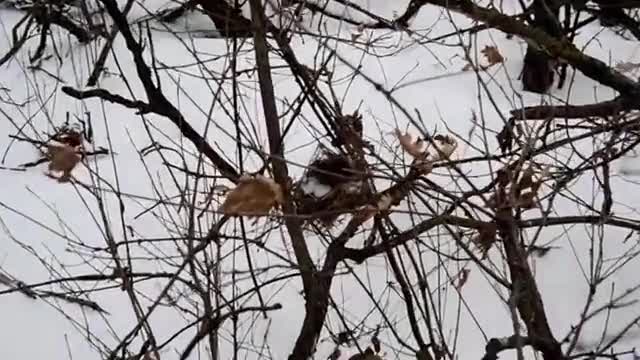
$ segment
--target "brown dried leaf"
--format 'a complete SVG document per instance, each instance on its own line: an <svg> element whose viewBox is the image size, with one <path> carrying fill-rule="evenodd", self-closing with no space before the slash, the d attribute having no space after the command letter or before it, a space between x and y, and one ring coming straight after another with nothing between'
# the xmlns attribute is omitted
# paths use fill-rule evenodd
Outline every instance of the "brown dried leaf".
<svg viewBox="0 0 640 360"><path fill-rule="evenodd" d="M469 269L464 268L458 273L457 278L457 284L456 282L454 286L459 292L468 280L470 271Z"/></svg>
<svg viewBox="0 0 640 360"><path fill-rule="evenodd" d="M50 172L55 171L62 172L61 176L57 178L59 182L64 182L69 180L71 172L80 161L81 157L71 146L64 144L59 145L49 144L47 147L47 156L50 160L48 168Z"/></svg>
<svg viewBox="0 0 640 360"><path fill-rule="evenodd" d="M403 134L399 129L395 129L395 133L404 151L411 155L412 157L417 158L422 158L425 156L425 152L423 148L424 142L420 139L415 140L417 141L413 141L412 137L409 133Z"/></svg>
<svg viewBox="0 0 640 360"><path fill-rule="evenodd" d="M487 255L487 253L496 241L497 231L497 227L493 224L488 224L483 226L478 229L478 234L472 238L472 242L473 242L481 249L483 253L483 257Z"/></svg>
<svg viewBox="0 0 640 360"><path fill-rule="evenodd" d="M439 134L433 137L435 143L437 147L436 153L434 155L437 159L442 160L448 160L453 153L456 149L458 145L457 141L452 137L448 135L443 135Z"/></svg>
<svg viewBox="0 0 640 360"><path fill-rule="evenodd" d="M503 57L496 46L490 46L486 45L481 51L481 52L485 57L490 67L491 66L500 63L501 63L505 62Z"/></svg>
<svg viewBox="0 0 640 360"><path fill-rule="evenodd" d="M283 203L283 195L281 187L271 179L259 175L255 177L249 177L243 176L236 187L228 194L220 210L226 214L231 215L240 215L256 216L267 215L271 209Z"/></svg>

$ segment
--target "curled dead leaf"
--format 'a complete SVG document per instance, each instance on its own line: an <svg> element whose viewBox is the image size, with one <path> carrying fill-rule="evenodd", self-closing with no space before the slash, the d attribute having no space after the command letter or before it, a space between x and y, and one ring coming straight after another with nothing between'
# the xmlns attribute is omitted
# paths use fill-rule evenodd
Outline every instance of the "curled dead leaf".
<svg viewBox="0 0 640 360"><path fill-rule="evenodd" d="M468 280L470 272L470 270L465 268L458 273L457 278L457 283L456 281L455 284L453 279L452 282L454 286L459 292Z"/></svg>
<svg viewBox="0 0 640 360"><path fill-rule="evenodd" d="M497 231L497 227L493 224L486 224L478 229L478 234L472 238L472 242L475 243L482 252L484 258L492 246L496 241Z"/></svg>
<svg viewBox="0 0 640 360"><path fill-rule="evenodd" d="M395 129L395 133L398 139L403 150L415 158L424 158L426 154L424 147L424 141L418 138L414 141L412 136L408 133L403 134L399 129Z"/></svg>
<svg viewBox="0 0 640 360"><path fill-rule="evenodd" d="M74 148L66 144L49 144L47 147L47 151L46 155L49 160L48 170L50 172L49 176L56 178L51 172L55 171L63 173L57 178L60 183L68 181L71 175L71 172L80 161L81 157Z"/></svg>
<svg viewBox="0 0 640 360"><path fill-rule="evenodd" d="M448 135L444 135L438 134L433 139L435 144L437 148L435 154L432 155L439 160L448 160L453 153L456 149L458 145L457 141L452 137Z"/></svg>
<svg viewBox="0 0 640 360"><path fill-rule="evenodd" d="M504 58L501 54L496 46L490 46L486 45L481 51L487 61L490 67L491 66L500 63L504 63Z"/></svg>
<svg viewBox="0 0 640 360"><path fill-rule="evenodd" d="M251 216L266 216L271 209L282 204L284 197L281 187L274 180L260 175L253 177L245 176L241 177L236 187L228 193L226 198L220 209L224 214L240 216L244 215Z"/></svg>

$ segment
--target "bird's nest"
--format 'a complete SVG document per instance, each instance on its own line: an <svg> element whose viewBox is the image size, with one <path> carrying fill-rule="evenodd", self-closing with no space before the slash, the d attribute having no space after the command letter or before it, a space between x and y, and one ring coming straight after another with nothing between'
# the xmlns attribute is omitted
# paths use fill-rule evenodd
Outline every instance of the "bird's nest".
<svg viewBox="0 0 640 360"><path fill-rule="evenodd" d="M352 160L346 155L333 152L326 149L321 149L315 159L308 166L307 170L301 180L296 183L295 192L295 198L297 205L297 213L305 218L307 225L317 224L328 228L333 227L342 215L350 213L367 202L368 198L367 185L362 176L362 172L357 170Z"/></svg>

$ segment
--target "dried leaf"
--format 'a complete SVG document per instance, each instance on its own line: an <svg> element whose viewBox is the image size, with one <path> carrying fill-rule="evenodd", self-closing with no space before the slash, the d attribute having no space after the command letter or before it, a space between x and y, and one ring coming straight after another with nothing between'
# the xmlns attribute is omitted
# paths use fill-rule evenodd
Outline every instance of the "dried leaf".
<svg viewBox="0 0 640 360"><path fill-rule="evenodd" d="M434 136L433 140L437 148L436 152L434 155L437 159L442 160L448 160L455 150L458 145L457 141L452 137L447 135L443 135L439 134L439 135Z"/></svg>
<svg viewBox="0 0 640 360"><path fill-rule="evenodd" d="M503 57L496 46L490 46L486 45L481 51L487 61L490 67L491 66L500 63L504 63L504 59Z"/></svg>
<svg viewBox="0 0 640 360"><path fill-rule="evenodd" d="M462 69L462 71L469 71L474 69L474 65L470 62L468 62Z"/></svg>
<svg viewBox="0 0 640 360"><path fill-rule="evenodd" d="M496 241L497 231L497 227L493 224L488 224L483 226L478 229L478 234L472 238L472 242L473 242L481 249L483 253L483 257L487 255L488 252L492 246Z"/></svg>
<svg viewBox="0 0 640 360"><path fill-rule="evenodd" d="M255 177L241 177L238 184L227 196L220 210L226 214L233 215L243 215L254 216L267 215L271 209L283 203L283 195L281 187L271 179L258 175Z"/></svg>
<svg viewBox="0 0 640 360"><path fill-rule="evenodd" d="M59 182L65 182L69 180L71 172L80 161L81 157L71 146L64 144L59 145L53 144L49 144L47 147L47 156L50 160L48 168L50 172L55 171L62 172L61 176L57 178ZM52 178L53 175L49 174Z"/></svg>
<svg viewBox="0 0 640 360"><path fill-rule="evenodd" d="M399 129L395 129L395 133L404 151L411 155L412 157L417 158L424 158L426 153L423 148L424 142L420 139L413 141L412 137L409 133L403 134Z"/></svg>
<svg viewBox="0 0 640 360"><path fill-rule="evenodd" d="M456 290L460 291L467 281L468 281L470 270L465 268L458 273L457 278L457 283L453 286L457 289Z"/></svg>

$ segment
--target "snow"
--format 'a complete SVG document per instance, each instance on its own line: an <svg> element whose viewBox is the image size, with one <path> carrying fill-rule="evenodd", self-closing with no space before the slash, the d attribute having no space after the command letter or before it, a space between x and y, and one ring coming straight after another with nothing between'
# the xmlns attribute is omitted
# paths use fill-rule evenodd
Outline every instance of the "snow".
<svg viewBox="0 0 640 360"><path fill-rule="evenodd" d="M115 152L74 170L74 176L90 188L100 188L101 204L81 186L59 184L43 175L46 164L23 171L0 170L0 226L0 270L29 284L50 280L50 270L62 277L100 272L109 273L114 269L106 251L96 258L84 246L104 248L109 235L115 240L163 238L185 233L189 214L179 210L180 199L177 188L185 184L184 175L162 165L166 161L180 166L184 161L193 171L202 164L192 150L141 157L137 152L155 140L176 148L188 143L168 120L154 115L141 116L121 106L92 99L79 102L63 94L51 75L65 80L67 85L82 89L102 44L81 45L59 38L61 62L55 56L40 65L51 74L27 68L29 51L35 49L38 40L31 40L17 58L0 68L0 99L17 103L32 99L22 107L0 104L0 135L23 133L36 138L63 122L67 113L83 118L90 112L97 146L105 146ZM334 90L348 113L358 108L365 119L365 134L382 157L398 157L384 149L386 144L397 143L392 133L395 127L413 132L469 134L473 112L481 115L488 128L499 131L507 111L525 105L565 101L578 104L613 98L614 93L580 74L570 72L569 85L544 97L521 91L518 78L525 46L521 40L508 38L496 31L482 32L470 42L472 58L486 45L497 45L507 61L482 75L489 87L483 90L474 72L462 72L465 63L460 47L427 40L455 29L445 12L428 6L410 23L424 36L421 42L399 32L365 30L360 39L378 39L383 46L374 49L328 39L325 45L338 51L330 65L336 79L342 79ZM19 293L0 294L1 359L104 359L100 352L119 343L136 322L127 293L116 287L90 296L109 312L105 315L49 298L32 300ZM219 85L228 62L229 43L221 39L191 38L185 33L173 34L161 24L151 22L155 54L164 93L219 152L235 163L238 156L233 119L229 116L231 86ZM456 352L460 359L480 358L488 338L509 336L513 331L508 308L499 299L508 297L473 265L452 262L427 250L425 245L461 256L450 237L432 232L420 238L424 244L409 247L430 267L438 267L430 276L449 342L457 337ZM578 320L588 291L589 234L600 231L593 225L543 227L539 242L560 247L535 261L536 276L555 337L562 338ZM368 292L384 304L390 321L398 325L399 337L413 343L399 289L386 286L394 280L384 257L376 257L361 265L351 264L333 285L333 301L351 326L370 331L380 324L380 314L373 314ZM240 357L284 359L288 355L299 332L304 310L300 279L292 278L262 290L267 303L281 303L285 309L269 312L268 322L258 314L240 316L240 330L248 344ZM583 30L576 42L587 47L586 53L608 62L639 62L638 46L594 25ZM127 97L147 100L122 37L118 37L113 48L118 60L107 65L111 75L100 79L100 87ZM301 120L290 130L285 144L293 178L301 176L315 149L312 127L318 125L312 110L304 106ZM250 119L255 129L245 129L244 153L252 151L251 143L268 149L256 74L239 78L243 92L242 119ZM162 271L180 265L181 259L156 260L155 254L179 255L170 242L129 248L137 258L134 271ZM294 259L284 230L276 230L263 240L270 251L250 247L254 268L287 264L268 251ZM160 342L193 320L191 316L162 305L149 318ZM611 179L617 195L614 211L619 216L637 217L634 205L640 200L633 178L617 176ZM605 266L616 266L615 257L639 249L635 237L624 243L627 232L605 226ZM274 82L281 111L298 96L300 90L279 61L274 59ZM1 136L0 149L8 149L2 166L13 167L38 158L31 145ZM601 286L618 294L637 285L638 260L632 260ZM291 44L303 64L319 64L330 52L317 50L318 42L308 37L294 36ZM247 268L244 252L228 255L242 243L229 240L224 247L223 282L231 282L230 270ZM0 9L0 55L10 49L11 29L23 15L10 9ZM359 0L358 4L384 17L401 11L408 1L382 2ZM599 204L603 195L594 192L594 182L584 179L569 185L574 197ZM393 350L399 346L389 331L380 332L385 359L411 359L414 355ZM354 72L368 76L392 93L417 121L413 124L372 85ZM611 312L608 327L618 329L640 313L638 305ZM433 180L450 189L470 190L462 180L451 180L453 171L439 168L432 175ZM176 359L195 331L192 326L161 354L161 359ZM605 319L602 315L584 328L583 343L597 345ZM192 14L170 30L210 28L206 17ZM128 18L138 19L168 3L147 0L134 7ZM469 280L459 294L445 285L465 266L471 270ZM155 279L135 285L141 293L157 295L167 283L166 279ZM325 359L335 348L326 330L319 339L317 359ZM328 20L327 31L348 40L355 28ZM315 260L320 262L326 248L324 240L310 236L307 240ZM455 155L460 158L481 155L485 149L460 144ZM584 213L568 200L558 200L557 212L563 215ZM230 358L230 321L222 329L222 358ZM253 286L244 273L236 275L245 279L234 289L227 287L224 294L241 293ZM487 175L487 166L460 166L469 177ZM335 312L326 322L334 334L345 329ZM262 163L256 155L245 158L245 170L254 172ZM202 233L220 216L208 211L201 220ZM246 222L253 234L267 230L264 221ZM239 56L239 66L246 67L254 63L252 51ZM632 167L635 159L622 159L613 165L618 170ZM212 181L198 184L198 198L204 199ZM394 214L408 228L415 219L405 213ZM610 294L602 289L596 296L596 304L606 304ZM291 273L277 267L259 279ZM638 334L637 330L620 343L632 347ZM489 153L497 150L495 137L487 135ZM458 28L471 23L458 15L452 15ZM167 200L150 211L144 212L159 196ZM349 245L356 246L368 236L366 232L355 237ZM227 231L240 235L239 223L234 222ZM146 310L156 297L140 298ZM496 271L506 272L504 263L489 265ZM471 139L476 146L484 140L476 133ZM584 141L580 149L588 152L592 145ZM105 284L87 281L84 288ZM305 27L316 29L317 17ZM500 358L511 358L513 352L504 352ZM193 180L186 195L193 196ZM328 192L315 186L316 195ZM342 348L344 356L354 350ZM555 156L567 156L560 149ZM194 65L196 56L203 65Z"/></svg>

